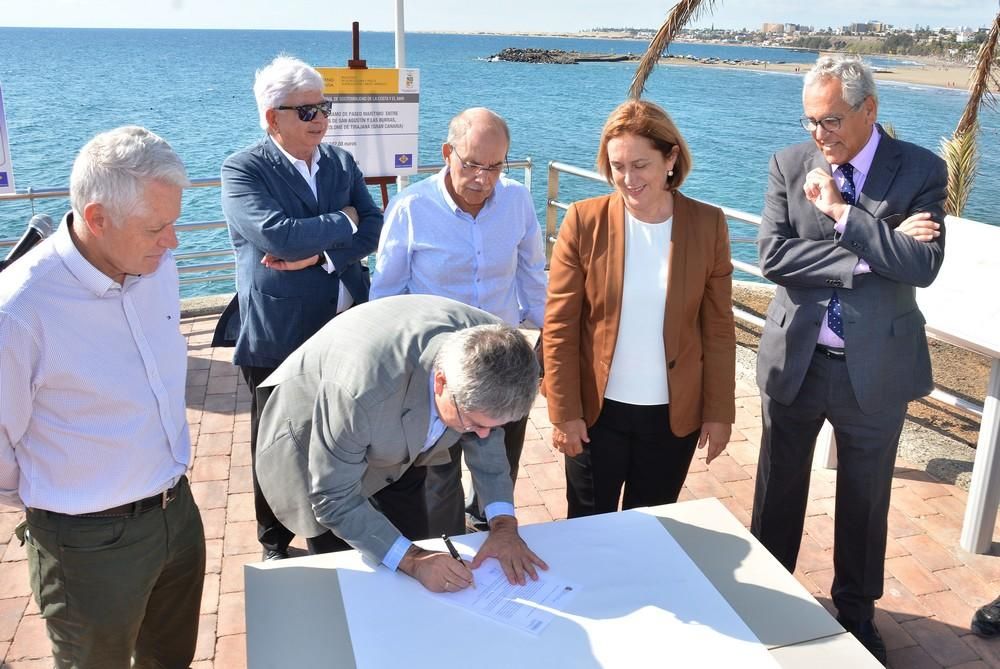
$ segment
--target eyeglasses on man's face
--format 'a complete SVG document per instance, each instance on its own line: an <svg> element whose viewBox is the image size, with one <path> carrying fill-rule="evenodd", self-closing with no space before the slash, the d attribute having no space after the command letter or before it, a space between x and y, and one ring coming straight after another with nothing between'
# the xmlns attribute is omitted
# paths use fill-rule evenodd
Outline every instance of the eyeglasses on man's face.
<svg viewBox="0 0 1000 669"><path fill-rule="evenodd" d="M815 132L821 126L826 132L838 132L846 115L833 115L819 119L815 119L811 117L805 116L800 117L800 125L807 131L811 133ZM851 107L849 113L853 113L859 110L864 103L863 99L858 105Z"/></svg>
<svg viewBox="0 0 1000 669"><path fill-rule="evenodd" d="M284 105L276 107L277 110L292 110L296 111L300 120L304 122L310 122L316 117L318 113L322 112L325 117L329 117L332 110L332 101L324 100L323 102L317 103L294 106L286 106Z"/></svg>
<svg viewBox="0 0 1000 669"><path fill-rule="evenodd" d="M484 430L488 431L493 429L492 427L480 425L476 423L468 423L453 394L449 393L458 419L463 432L480 432Z"/></svg>
<svg viewBox="0 0 1000 669"><path fill-rule="evenodd" d="M462 169L477 176L484 174L492 177L501 174L499 173L509 171L507 163L507 156L505 155L504 160L495 164L487 166L465 160L453 145L449 145L455 155L458 159Z"/></svg>

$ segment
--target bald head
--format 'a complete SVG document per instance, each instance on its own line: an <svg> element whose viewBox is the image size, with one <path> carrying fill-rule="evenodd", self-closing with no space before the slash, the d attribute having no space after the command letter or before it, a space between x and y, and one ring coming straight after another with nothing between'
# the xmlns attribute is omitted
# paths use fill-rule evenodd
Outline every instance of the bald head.
<svg viewBox="0 0 1000 669"><path fill-rule="evenodd" d="M482 107L473 107L465 110L457 115L451 120L448 130L447 143L453 146L460 146L465 144L468 135L485 136L495 135L503 138L504 144L509 147L510 139L509 129L504 119L488 108Z"/></svg>
<svg viewBox="0 0 1000 669"><path fill-rule="evenodd" d="M495 189L500 177L501 170L505 168L510 141L509 131L506 122L498 115L489 109L479 107L467 109L456 116L450 121L447 142L442 145L442 154L447 167L444 184L457 206L474 217L479 213Z"/></svg>

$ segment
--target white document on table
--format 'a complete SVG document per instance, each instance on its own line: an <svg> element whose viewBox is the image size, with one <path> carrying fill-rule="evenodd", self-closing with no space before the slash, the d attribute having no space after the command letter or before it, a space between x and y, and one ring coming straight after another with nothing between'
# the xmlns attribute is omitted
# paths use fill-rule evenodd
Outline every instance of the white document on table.
<svg viewBox="0 0 1000 669"><path fill-rule="evenodd" d="M463 608L497 622L503 623L538 636L554 618L554 611L564 610L581 587L557 578L549 572L537 570L538 580L527 578L524 585L510 584L497 559L490 558L474 572L475 588L470 587L454 593L442 593L439 597L443 602Z"/></svg>
<svg viewBox="0 0 1000 669"><path fill-rule="evenodd" d="M357 669L372 669L412 665L414 658L434 658L435 665L533 669L572 667L576 669L634 669L638 667L715 667L738 666L742 669L774 668L778 666L758 639L656 518L636 510L518 528L530 548L551 566L546 575L553 583L580 584L573 597L546 608L553 614L543 634L529 634L446 601L446 597L427 592L415 579L363 561L358 554L338 558L338 576ZM462 556L473 556L488 534L476 533L452 539ZM427 549L444 550L441 540L418 542ZM482 566L473 573L485 583Z"/></svg>

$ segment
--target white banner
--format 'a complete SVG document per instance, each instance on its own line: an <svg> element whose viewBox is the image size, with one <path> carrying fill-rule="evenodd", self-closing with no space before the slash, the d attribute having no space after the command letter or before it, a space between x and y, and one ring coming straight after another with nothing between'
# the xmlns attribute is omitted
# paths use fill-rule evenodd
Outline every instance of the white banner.
<svg viewBox="0 0 1000 669"><path fill-rule="evenodd" d="M15 193L14 178L9 146L5 112L3 101L2 86L0 86L0 194Z"/></svg>
<svg viewBox="0 0 1000 669"><path fill-rule="evenodd" d="M390 177L415 174L417 170L419 106L419 71L411 68L403 69L384 68L357 70L342 68L317 68L324 78L324 96L334 104L324 142L341 147L351 152L366 177Z"/></svg>

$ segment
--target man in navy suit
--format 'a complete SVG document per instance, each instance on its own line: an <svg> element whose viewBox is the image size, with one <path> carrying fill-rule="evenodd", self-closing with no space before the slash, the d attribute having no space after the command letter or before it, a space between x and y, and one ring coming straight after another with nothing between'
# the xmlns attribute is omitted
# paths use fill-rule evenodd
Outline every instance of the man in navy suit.
<svg viewBox="0 0 1000 669"><path fill-rule="evenodd" d="M368 191L362 174L350 153L322 142L327 129L330 103L323 98L323 79L316 70L296 58L281 55L257 72L254 87L261 127L268 133L260 142L227 158L222 167L222 206L236 253L237 285L240 324L235 343L234 364L238 365L251 391L251 453L255 461L259 408L256 401L256 388L295 349L339 313L368 299L369 278L360 261L375 251L382 225L382 215ZM265 559L287 558L287 547L294 535L275 518L254 477L254 493L258 532ZM311 550L322 550L322 537L310 540Z"/></svg>

